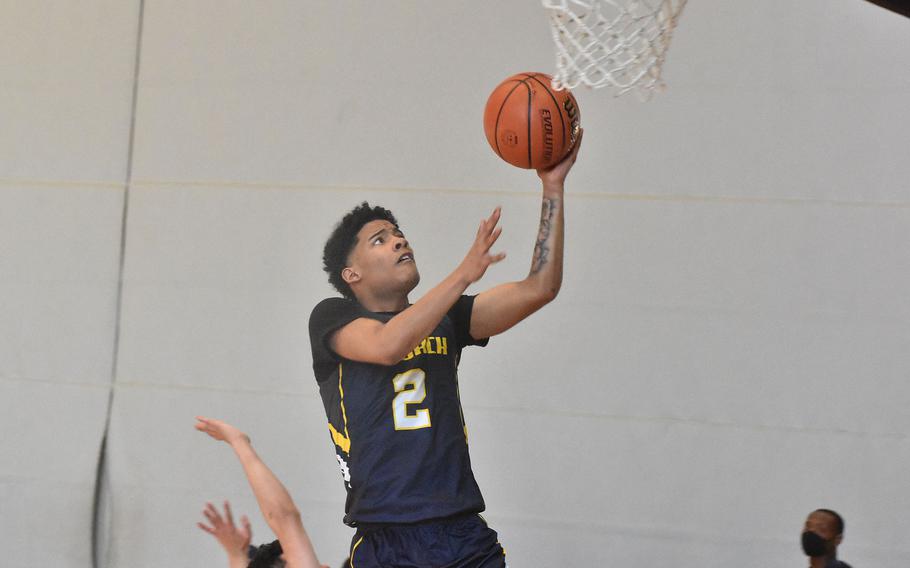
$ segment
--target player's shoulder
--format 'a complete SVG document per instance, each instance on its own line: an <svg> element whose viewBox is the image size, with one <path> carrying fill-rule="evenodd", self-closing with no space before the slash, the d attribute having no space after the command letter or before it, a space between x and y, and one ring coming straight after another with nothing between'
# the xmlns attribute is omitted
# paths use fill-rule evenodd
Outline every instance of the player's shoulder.
<svg viewBox="0 0 910 568"><path fill-rule="evenodd" d="M309 323L311 331L324 326L329 325L338 320L347 320L360 313L362 310L357 302L353 300L341 297L330 297L322 300L314 307L310 314Z"/></svg>
<svg viewBox="0 0 910 568"><path fill-rule="evenodd" d="M315 305L310 315L327 311L334 311L340 309L346 309L357 304L355 301L344 297L329 297L322 300Z"/></svg>
<svg viewBox="0 0 910 568"><path fill-rule="evenodd" d="M315 305L311 313L311 319L315 316L326 314L332 314L342 312L347 312L359 310L359 304L354 300L343 297L330 297L322 300Z"/></svg>

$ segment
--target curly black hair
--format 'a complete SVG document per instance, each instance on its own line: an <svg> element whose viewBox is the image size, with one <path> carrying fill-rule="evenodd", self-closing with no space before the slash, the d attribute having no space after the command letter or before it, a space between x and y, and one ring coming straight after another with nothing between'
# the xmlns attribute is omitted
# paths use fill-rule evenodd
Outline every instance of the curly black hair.
<svg viewBox="0 0 910 568"><path fill-rule="evenodd" d="M285 562L281 557L283 550L279 541L276 540L270 543L261 545L255 549L255 553L251 558L248 568L284 568Z"/></svg>
<svg viewBox="0 0 910 568"><path fill-rule="evenodd" d="M329 281L337 291L347 298L355 299L353 292L350 287L342 278L341 272L348 264L349 257L357 243L357 234L365 224L375 220L387 220L397 227L398 223L394 215L388 210L380 206L371 207L368 202L364 201L345 215L336 226L325 244L323 257L324 269L328 274Z"/></svg>

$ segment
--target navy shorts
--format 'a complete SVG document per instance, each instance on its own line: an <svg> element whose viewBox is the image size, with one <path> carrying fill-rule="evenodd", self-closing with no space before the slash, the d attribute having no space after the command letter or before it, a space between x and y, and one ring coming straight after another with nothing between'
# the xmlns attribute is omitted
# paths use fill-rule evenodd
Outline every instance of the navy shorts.
<svg viewBox="0 0 910 568"><path fill-rule="evenodd" d="M497 535L478 514L470 514L445 519L409 524L360 526L352 540L351 553L351 568L506 568L505 553L498 541Z"/></svg>

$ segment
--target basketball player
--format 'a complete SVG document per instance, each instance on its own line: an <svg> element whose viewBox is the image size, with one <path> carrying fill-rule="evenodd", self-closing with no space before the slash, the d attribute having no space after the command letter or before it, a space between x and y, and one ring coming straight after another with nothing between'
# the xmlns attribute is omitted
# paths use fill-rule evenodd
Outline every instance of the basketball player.
<svg viewBox="0 0 910 568"><path fill-rule="evenodd" d="M248 566L262 568L277 565L289 568L330 568L319 563L312 545L302 523L300 514L292 499L283 485L253 450L249 437L233 426L222 421L198 416L195 428L217 440L226 442L234 451L242 465L265 520L278 538L277 542L262 546ZM232 549L237 549L243 540L248 547L249 541L249 525L246 521L244 534L233 537Z"/></svg>
<svg viewBox="0 0 910 568"><path fill-rule="evenodd" d="M360 568L384 566L489 568L505 566L505 554L494 532L479 515L485 505L472 473L458 391L457 367L463 347L487 344L487 339L514 326L555 298L562 283L564 182L578 155L581 133L573 149L558 165L537 172L542 182L542 215L528 277L469 297L464 291L505 255L489 252L501 233L499 207L481 223L472 246L457 269L413 304L408 299L419 279L415 254L391 211L365 203L346 214L325 244L324 263L330 282L345 297L325 299L314 308L309 323L314 369L347 491L345 523L357 529L351 547L351 565Z"/></svg>

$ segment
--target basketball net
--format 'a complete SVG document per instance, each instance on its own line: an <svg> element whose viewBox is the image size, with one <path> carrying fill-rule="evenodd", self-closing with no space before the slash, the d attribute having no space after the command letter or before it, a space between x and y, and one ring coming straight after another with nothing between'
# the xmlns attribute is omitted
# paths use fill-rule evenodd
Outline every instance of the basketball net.
<svg viewBox="0 0 910 568"><path fill-rule="evenodd" d="M558 71L553 80L554 88L573 88L581 84L594 88L613 87L617 96L634 89L645 99L649 98L655 89L663 87L660 75L666 52L679 17L687 0L542 0L543 6L549 10L552 35L556 46Z"/></svg>

